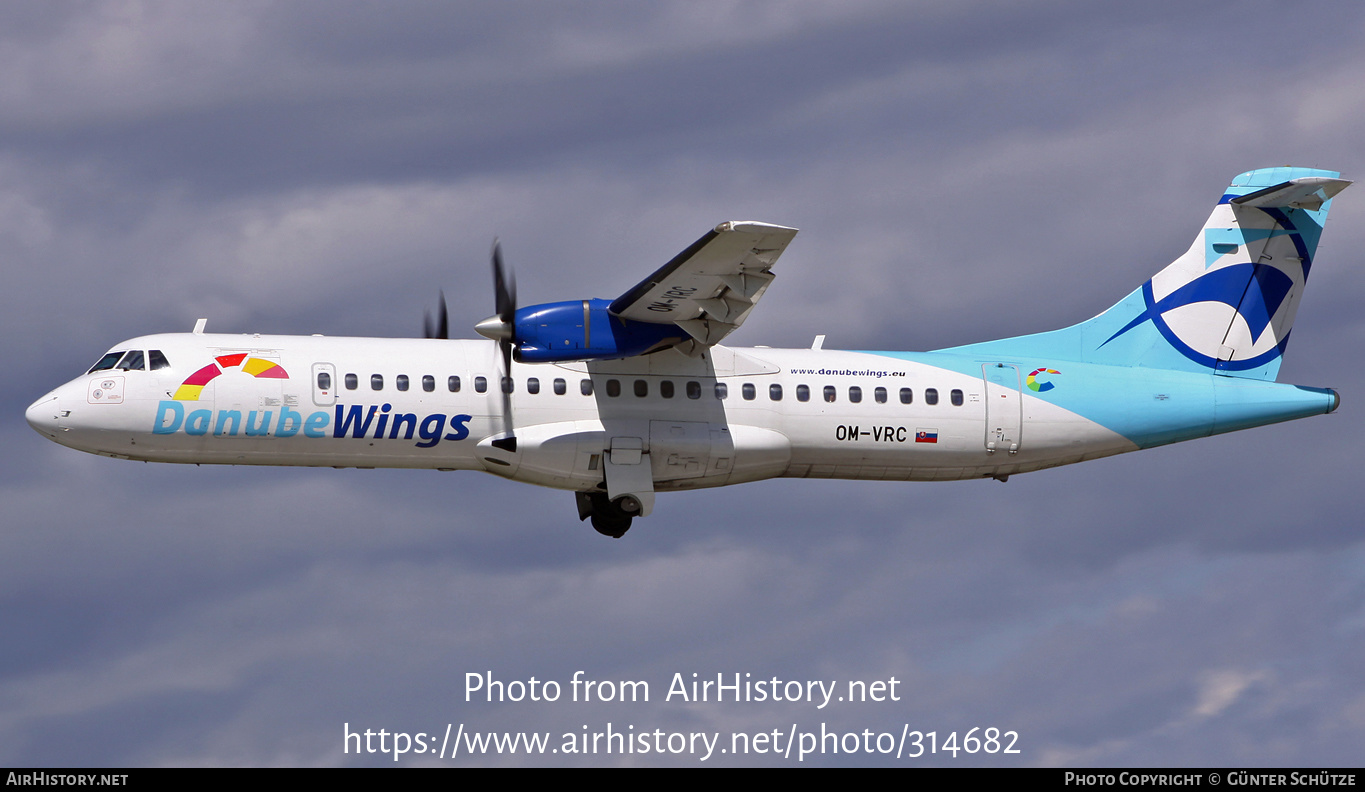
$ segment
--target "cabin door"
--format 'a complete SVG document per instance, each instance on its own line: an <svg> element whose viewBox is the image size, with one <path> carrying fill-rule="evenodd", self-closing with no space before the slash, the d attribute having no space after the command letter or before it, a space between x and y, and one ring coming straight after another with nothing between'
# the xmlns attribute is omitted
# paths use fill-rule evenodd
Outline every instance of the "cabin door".
<svg viewBox="0 0 1365 792"><path fill-rule="evenodd" d="M985 421L985 447L988 453L1003 451L1013 455L1020 449L1022 440L1022 403L1020 371L1018 365L1003 363L988 363L982 365L985 388Z"/></svg>

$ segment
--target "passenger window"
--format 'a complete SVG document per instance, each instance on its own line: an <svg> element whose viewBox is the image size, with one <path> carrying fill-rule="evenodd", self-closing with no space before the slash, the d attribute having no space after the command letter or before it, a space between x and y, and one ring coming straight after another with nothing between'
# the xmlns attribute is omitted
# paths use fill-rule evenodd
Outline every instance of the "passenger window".
<svg viewBox="0 0 1365 792"><path fill-rule="evenodd" d="M853 403L860 403L862 398L862 389L858 386L851 386L848 393L849 401Z"/></svg>
<svg viewBox="0 0 1365 792"><path fill-rule="evenodd" d="M614 398L619 397L621 389L619 381L615 379L608 379L606 385L607 396Z"/></svg>
<svg viewBox="0 0 1365 792"><path fill-rule="evenodd" d="M476 376L474 380L475 391L478 393L485 393L487 390L487 379L483 376Z"/></svg>
<svg viewBox="0 0 1365 792"><path fill-rule="evenodd" d="M331 376L328 372L319 372L317 376L317 387L323 391L329 391L332 385Z"/></svg>
<svg viewBox="0 0 1365 792"><path fill-rule="evenodd" d="M580 391L583 396L592 396L594 392L593 382L589 379L582 379L580 383Z"/></svg>
<svg viewBox="0 0 1365 792"><path fill-rule="evenodd" d="M938 403L938 393L936 388L929 388L925 390L925 402L930 405L934 405Z"/></svg>
<svg viewBox="0 0 1365 792"><path fill-rule="evenodd" d="M87 373L112 369L116 364L124 355L124 351L111 352L102 357Z"/></svg>
<svg viewBox="0 0 1365 792"><path fill-rule="evenodd" d="M540 391L540 384L538 378L533 378L527 379L527 392L531 394L538 394Z"/></svg>
<svg viewBox="0 0 1365 792"><path fill-rule="evenodd" d="M686 385L686 392L687 398L695 400L700 399L702 390L701 385L698 381L688 381Z"/></svg>
<svg viewBox="0 0 1365 792"><path fill-rule="evenodd" d="M796 387L796 397L799 402L808 402L810 398L810 390L808 386L804 384L801 384Z"/></svg>
<svg viewBox="0 0 1365 792"><path fill-rule="evenodd" d="M950 393L950 401L953 406L962 406L963 402L963 392L959 389L953 389Z"/></svg>
<svg viewBox="0 0 1365 792"><path fill-rule="evenodd" d="M407 391L409 387L409 379L407 375L398 375L395 381L396 387L398 391Z"/></svg>
<svg viewBox="0 0 1365 792"><path fill-rule="evenodd" d="M744 400L753 400L756 395L756 391L755 386L751 383L744 383L742 386L742 395Z"/></svg>
<svg viewBox="0 0 1365 792"><path fill-rule="evenodd" d="M836 392L836 388L833 386L824 386L823 391L824 402L831 403L835 402L837 397Z"/></svg>
<svg viewBox="0 0 1365 792"><path fill-rule="evenodd" d="M553 382L553 392L557 395L565 395L567 389L565 380L561 378L556 378Z"/></svg>
<svg viewBox="0 0 1365 792"><path fill-rule="evenodd" d="M148 359L149 365L149 369L154 371L163 369L170 368L170 363L161 350L150 350Z"/></svg>
<svg viewBox="0 0 1365 792"><path fill-rule="evenodd" d="M509 376L505 376L501 378L501 389L504 394L509 394L514 392L514 380Z"/></svg>
<svg viewBox="0 0 1365 792"><path fill-rule="evenodd" d="M447 386L450 393L458 393L461 389L461 377L453 375L448 377Z"/></svg>
<svg viewBox="0 0 1365 792"><path fill-rule="evenodd" d="M358 387L358 376L353 373L347 373L344 378L346 390L356 390Z"/></svg>
<svg viewBox="0 0 1365 792"><path fill-rule="evenodd" d="M899 392L899 399L902 404L911 404L913 401L913 392L911 388L901 388Z"/></svg>
<svg viewBox="0 0 1365 792"><path fill-rule="evenodd" d="M725 400L728 395L728 385L723 382L717 382L714 389L715 395L718 400Z"/></svg>
<svg viewBox="0 0 1365 792"><path fill-rule="evenodd" d="M886 403L888 398L887 391L884 387L877 387L874 392L874 398L877 403L882 404Z"/></svg>
<svg viewBox="0 0 1365 792"><path fill-rule="evenodd" d="M144 353L140 350L134 350L128 352L118 366L121 371L136 370L140 371L144 369Z"/></svg>
<svg viewBox="0 0 1365 792"><path fill-rule="evenodd" d="M379 391L383 389L383 376L378 374L372 374L370 381L371 389L375 391Z"/></svg>
<svg viewBox="0 0 1365 792"><path fill-rule="evenodd" d="M429 375L424 375L422 378L422 387L425 392L434 392L435 388L435 381L433 376Z"/></svg>
<svg viewBox="0 0 1365 792"><path fill-rule="evenodd" d="M660 382L659 390L661 398L669 399L673 398L675 393L673 381L669 380L664 380Z"/></svg>
<svg viewBox="0 0 1365 792"><path fill-rule="evenodd" d="M633 387L634 395L641 398L648 396L648 382L642 379L638 379L634 381Z"/></svg>
<svg viewBox="0 0 1365 792"><path fill-rule="evenodd" d="M770 400L775 401L781 401L783 397L783 387L779 384L771 384L769 390Z"/></svg>

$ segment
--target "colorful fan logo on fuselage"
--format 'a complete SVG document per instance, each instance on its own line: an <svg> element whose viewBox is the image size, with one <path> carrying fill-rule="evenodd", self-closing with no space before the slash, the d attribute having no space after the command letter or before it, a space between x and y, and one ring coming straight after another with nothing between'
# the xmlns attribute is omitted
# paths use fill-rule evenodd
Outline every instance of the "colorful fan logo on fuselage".
<svg viewBox="0 0 1365 792"><path fill-rule="evenodd" d="M223 373L223 369L233 368L240 366L240 370L256 378L269 379L289 379L287 372L278 364L265 359L249 357L247 353L237 353L215 357L216 362L203 367L186 378L173 395L173 400L186 401L198 401L205 385Z"/></svg>
<svg viewBox="0 0 1365 792"><path fill-rule="evenodd" d="M1028 388L1036 392L1046 392L1056 387L1054 383L1045 379L1043 382L1038 381L1037 376L1041 374L1046 375L1058 375L1062 372L1053 369L1039 368L1027 375L1025 382Z"/></svg>

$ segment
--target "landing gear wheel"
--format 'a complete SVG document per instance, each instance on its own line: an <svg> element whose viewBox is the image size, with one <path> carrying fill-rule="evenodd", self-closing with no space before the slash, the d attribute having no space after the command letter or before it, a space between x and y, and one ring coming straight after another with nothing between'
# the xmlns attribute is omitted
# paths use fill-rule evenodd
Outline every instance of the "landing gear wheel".
<svg viewBox="0 0 1365 792"><path fill-rule="evenodd" d="M580 519L590 517L594 529L601 534L614 538L621 538L631 527L633 516L640 512L640 504L634 497L626 496L613 501L608 500L607 494L600 493L579 493L579 503Z"/></svg>
<svg viewBox="0 0 1365 792"><path fill-rule="evenodd" d="M591 518L594 529L600 534L614 538L620 538L628 531L631 526L633 518L629 516L619 517L594 513Z"/></svg>

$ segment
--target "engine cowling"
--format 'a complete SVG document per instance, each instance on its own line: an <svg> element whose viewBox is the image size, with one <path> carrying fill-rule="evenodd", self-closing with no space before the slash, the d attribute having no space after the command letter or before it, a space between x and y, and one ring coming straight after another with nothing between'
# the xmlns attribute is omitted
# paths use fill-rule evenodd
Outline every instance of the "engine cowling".
<svg viewBox="0 0 1365 792"><path fill-rule="evenodd" d="M687 339L688 334L675 324L656 324L624 320L611 314L608 300L593 299L540 304L519 309L515 312L512 332L513 352L516 359L522 362L560 362L623 358L649 353Z"/></svg>

